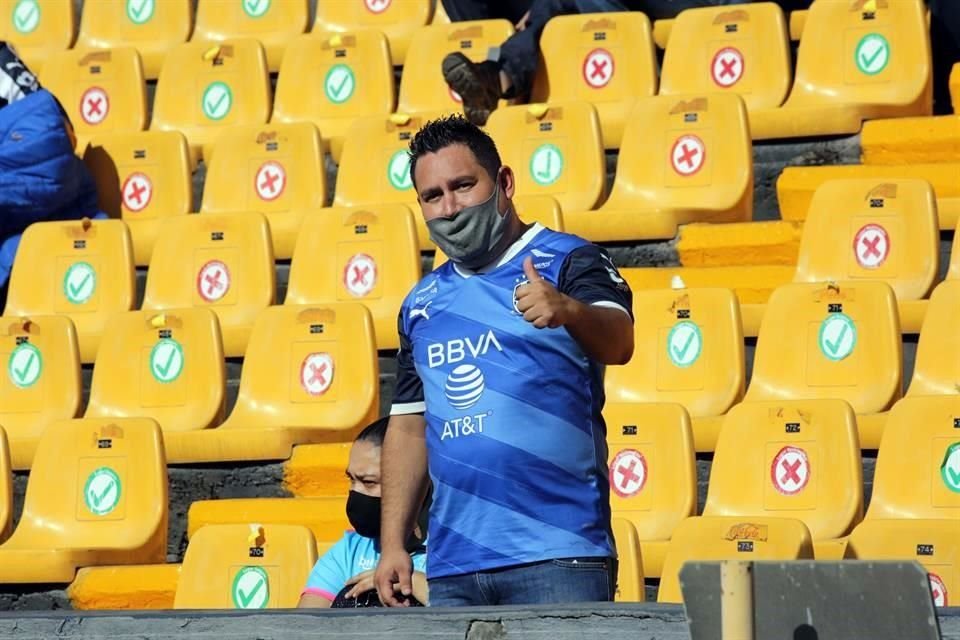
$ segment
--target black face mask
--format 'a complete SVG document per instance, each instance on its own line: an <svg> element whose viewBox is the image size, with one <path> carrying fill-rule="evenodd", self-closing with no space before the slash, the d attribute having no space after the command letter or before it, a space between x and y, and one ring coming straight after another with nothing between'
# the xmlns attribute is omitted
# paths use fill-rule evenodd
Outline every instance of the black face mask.
<svg viewBox="0 0 960 640"><path fill-rule="evenodd" d="M381 526L381 498L369 496L355 491L350 491L346 505L346 514L351 525L358 534L368 538L379 539ZM420 513L417 523L423 535L426 536L426 531L430 499L429 494ZM412 552L424 545L422 541L412 531L405 542L405 548L408 552Z"/></svg>

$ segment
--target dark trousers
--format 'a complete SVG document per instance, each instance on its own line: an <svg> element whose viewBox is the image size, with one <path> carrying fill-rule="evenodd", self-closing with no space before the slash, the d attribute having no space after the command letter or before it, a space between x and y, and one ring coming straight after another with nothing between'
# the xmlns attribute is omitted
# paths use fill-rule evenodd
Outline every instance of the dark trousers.
<svg viewBox="0 0 960 640"><path fill-rule="evenodd" d="M929 4L931 12L931 43L933 63L934 111L938 114L948 114L952 112L949 91L949 76L953 65L960 61L960 4L955 0L930 0Z"/></svg>

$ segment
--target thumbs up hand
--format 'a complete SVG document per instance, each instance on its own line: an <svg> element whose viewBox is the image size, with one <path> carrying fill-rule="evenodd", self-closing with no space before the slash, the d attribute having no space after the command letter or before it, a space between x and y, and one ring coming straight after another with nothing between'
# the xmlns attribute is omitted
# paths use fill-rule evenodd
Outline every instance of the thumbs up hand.
<svg viewBox="0 0 960 640"><path fill-rule="evenodd" d="M517 289L517 308L526 320L539 329L546 328L557 328L563 326L569 322L574 311L574 301L560 292L540 275L534 266L532 258L528 255L523 262L523 268L528 282Z"/></svg>

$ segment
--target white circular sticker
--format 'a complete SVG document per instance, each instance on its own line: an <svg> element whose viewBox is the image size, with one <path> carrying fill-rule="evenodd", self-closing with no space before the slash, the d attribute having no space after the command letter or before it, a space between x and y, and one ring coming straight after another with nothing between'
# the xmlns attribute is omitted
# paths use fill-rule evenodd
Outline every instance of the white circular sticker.
<svg viewBox="0 0 960 640"><path fill-rule="evenodd" d="M704 164L706 151L704 142L696 135L688 134L680 137L676 140L671 150L671 164L675 172L684 177L691 176L699 172Z"/></svg>
<svg viewBox="0 0 960 640"><path fill-rule="evenodd" d="M255 189L259 198L265 201L271 201L275 200L281 196L285 189L287 177L283 165L275 161L267 161L258 170L255 177Z"/></svg>
<svg viewBox="0 0 960 640"><path fill-rule="evenodd" d="M635 496L644 488L648 474L647 463L642 453L633 449L626 449L619 452L610 464L609 473L610 485L615 494L623 498L629 498Z"/></svg>
<svg viewBox="0 0 960 640"><path fill-rule="evenodd" d="M785 446L775 456L771 466L771 479L776 490L783 495L794 495L800 493L808 484L811 471L808 456L802 448L791 446Z"/></svg>
<svg viewBox="0 0 960 640"><path fill-rule="evenodd" d="M40 350L35 346L27 342L23 342L16 347L11 354L8 363L8 374L14 386L23 389L31 387L39 380L43 367L43 360Z"/></svg>
<svg viewBox="0 0 960 640"><path fill-rule="evenodd" d="M96 272L93 266L86 262L76 262L69 267L66 272L64 277L63 288L64 294L68 301L74 304L84 304L92 297L95 291L97 282Z"/></svg>
<svg viewBox="0 0 960 640"><path fill-rule="evenodd" d="M822 321L818 336L819 347L824 356L830 360L837 361L845 359L853 352L857 341L857 332L855 323L850 317L842 313L831 313Z"/></svg>
<svg viewBox="0 0 960 640"><path fill-rule="evenodd" d="M364 4L367 10L375 14L379 14L385 12L390 6L393 0L364 0Z"/></svg>
<svg viewBox="0 0 960 640"><path fill-rule="evenodd" d="M344 285L349 293L356 297L365 297L374 287L377 280L377 266L375 260L367 254L360 253L351 257L345 266L343 276Z"/></svg>
<svg viewBox="0 0 960 640"><path fill-rule="evenodd" d="M884 227L878 224L866 224L857 231L854 240L854 250L857 262L863 269L874 269L880 267L887 259L891 247L889 235Z"/></svg>
<svg viewBox="0 0 960 640"><path fill-rule="evenodd" d="M239 570L234 578L231 589L231 596L235 609L265 609L269 601L269 578L267 572L259 566L247 566Z"/></svg>
<svg viewBox="0 0 960 640"><path fill-rule="evenodd" d="M943 580L937 574L929 573L928 576L930 585L931 593L935 606L940 607L944 607L948 606L948 598L946 586Z"/></svg>
<svg viewBox="0 0 960 640"><path fill-rule="evenodd" d="M82 95L80 102L80 110L83 121L90 125L97 125L103 122L106 118L109 112L109 98L105 90L99 87L89 87Z"/></svg>
<svg viewBox="0 0 960 640"><path fill-rule="evenodd" d="M122 194L123 204L125 208L132 212L139 212L143 210L148 206L152 199L152 182L148 175L139 172L135 172L127 177L124 182L122 188Z"/></svg>
<svg viewBox="0 0 960 640"><path fill-rule="evenodd" d="M321 396L327 391L333 382L334 372L334 361L331 355L327 353L311 353L305 357L301 366L300 375L301 386L309 394L315 396Z"/></svg>
<svg viewBox="0 0 960 640"><path fill-rule="evenodd" d="M85 503L90 512L98 516L107 515L115 509L119 502L121 494L121 482L117 473L109 467L100 467L89 475L84 487L84 497Z"/></svg>
<svg viewBox="0 0 960 640"><path fill-rule="evenodd" d="M211 303L216 302L223 298L229 290L231 282L230 272L227 266L222 262L218 260L211 260L202 266L198 273L197 280L197 290L202 299Z"/></svg>
<svg viewBox="0 0 960 640"><path fill-rule="evenodd" d="M712 77L715 83L722 88L729 88L735 85L742 78L744 70L744 59L742 53L737 49L733 47L726 47L717 52L712 60L711 69Z"/></svg>
<svg viewBox="0 0 960 640"><path fill-rule="evenodd" d="M671 329L668 335L667 342L668 357L675 366L683 368L693 365L699 358L703 345L702 334L698 325L690 320L683 320L675 324Z"/></svg>
<svg viewBox="0 0 960 640"><path fill-rule="evenodd" d="M584 60L582 68L583 79L588 86L592 88L599 89L607 86L613 77L615 65L613 55L608 51L601 48L597 48L588 53Z"/></svg>

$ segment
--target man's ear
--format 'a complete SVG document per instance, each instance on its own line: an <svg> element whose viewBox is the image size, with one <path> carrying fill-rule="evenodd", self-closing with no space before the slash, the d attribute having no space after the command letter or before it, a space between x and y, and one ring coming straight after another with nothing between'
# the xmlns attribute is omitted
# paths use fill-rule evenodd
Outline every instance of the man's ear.
<svg viewBox="0 0 960 640"><path fill-rule="evenodd" d="M515 193L515 177L511 168L504 164L501 168L499 173L500 187L507 199L512 199Z"/></svg>

